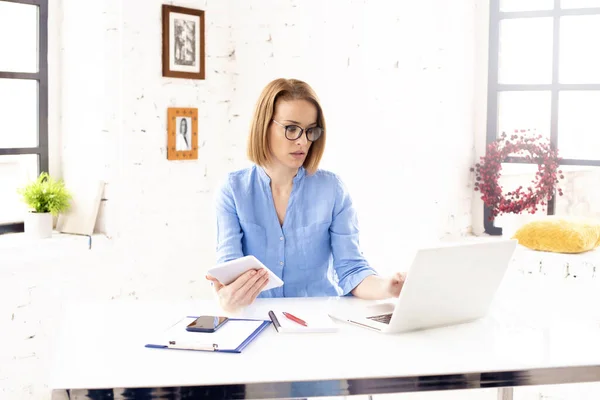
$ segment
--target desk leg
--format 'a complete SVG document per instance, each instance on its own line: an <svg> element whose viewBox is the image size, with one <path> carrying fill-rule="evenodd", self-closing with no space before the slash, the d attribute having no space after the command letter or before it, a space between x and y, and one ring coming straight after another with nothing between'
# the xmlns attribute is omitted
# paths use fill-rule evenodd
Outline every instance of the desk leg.
<svg viewBox="0 0 600 400"><path fill-rule="evenodd" d="M498 389L498 395L497 399L500 400L513 400L513 388L511 387L503 387Z"/></svg>

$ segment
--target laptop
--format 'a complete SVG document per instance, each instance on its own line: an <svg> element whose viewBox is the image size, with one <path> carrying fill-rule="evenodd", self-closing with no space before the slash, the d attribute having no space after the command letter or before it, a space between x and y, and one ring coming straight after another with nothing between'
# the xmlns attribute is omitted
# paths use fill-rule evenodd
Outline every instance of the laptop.
<svg viewBox="0 0 600 400"><path fill-rule="evenodd" d="M359 309L345 310L341 308L330 312L330 317L384 333L400 333L470 322L485 316L504 277L517 245L517 240L502 239L477 242L463 242L456 244L445 244L435 247L419 249L407 273L407 277L399 297L392 302L385 302Z"/></svg>

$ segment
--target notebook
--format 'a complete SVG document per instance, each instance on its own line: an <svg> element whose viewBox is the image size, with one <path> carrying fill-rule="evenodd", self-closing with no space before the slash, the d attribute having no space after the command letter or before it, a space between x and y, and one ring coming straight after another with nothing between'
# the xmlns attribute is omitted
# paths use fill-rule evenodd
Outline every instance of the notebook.
<svg viewBox="0 0 600 400"><path fill-rule="evenodd" d="M269 317L278 333L331 333L336 332L338 328L333 319L325 313L307 313L299 314L294 312L291 316L299 318L306 323L306 327L290 319L284 315L284 311L278 310L274 311L269 311Z"/></svg>
<svg viewBox="0 0 600 400"><path fill-rule="evenodd" d="M186 317L176 323L154 338L144 347L151 348L207 351L213 351L233 353L239 353L263 331L271 322L262 320L238 319L230 319L220 328L217 331L209 333L201 332L191 332L186 330L187 325L198 317Z"/></svg>

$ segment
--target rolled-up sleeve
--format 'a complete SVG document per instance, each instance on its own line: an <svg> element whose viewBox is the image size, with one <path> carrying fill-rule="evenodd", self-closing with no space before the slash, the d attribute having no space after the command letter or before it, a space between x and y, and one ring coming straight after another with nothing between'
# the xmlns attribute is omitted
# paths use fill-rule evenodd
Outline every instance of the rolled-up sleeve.
<svg viewBox="0 0 600 400"><path fill-rule="evenodd" d="M330 227L331 243L333 258L333 265L339 280L339 285L343 291L343 295L348 295L365 278L370 275L377 275L377 272L370 266L360 250L358 220L356 212L353 206L352 201L347 189L341 180L337 178L336 199L334 207L332 223Z"/></svg>
<svg viewBox="0 0 600 400"><path fill-rule="evenodd" d="M216 219L216 253L217 263L221 263L242 257L243 256L242 245L242 238L243 234L237 213L234 199L232 194L230 178L220 187L215 197Z"/></svg>

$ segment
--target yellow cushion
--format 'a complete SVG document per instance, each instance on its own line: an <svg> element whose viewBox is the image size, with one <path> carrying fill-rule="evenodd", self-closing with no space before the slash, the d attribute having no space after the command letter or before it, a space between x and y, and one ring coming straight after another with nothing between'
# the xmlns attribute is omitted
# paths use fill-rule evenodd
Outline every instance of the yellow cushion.
<svg viewBox="0 0 600 400"><path fill-rule="evenodd" d="M517 230L513 237L522 245L530 249L544 251L560 253L580 253L592 250L600 245L600 223L590 221L561 218L553 218L549 218L530 222L525 224Z"/></svg>

